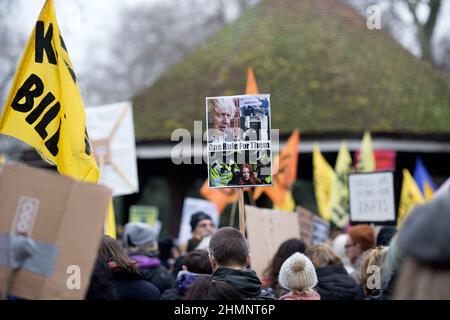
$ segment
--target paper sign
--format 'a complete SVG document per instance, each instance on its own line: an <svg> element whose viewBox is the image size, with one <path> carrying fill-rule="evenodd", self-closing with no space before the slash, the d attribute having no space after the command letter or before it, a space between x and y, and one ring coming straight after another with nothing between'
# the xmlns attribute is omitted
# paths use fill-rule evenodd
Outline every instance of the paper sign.
<svg viewBox="0 0 450 320"><path fill-rule="evenodd" d="M179 244L183 244L187 242L191 237L192 232L190 224L191 216L195 213L200 211L205 213L211 217L213 222L217 228L219 218L217 208L214 204L208 201L200 199L187 197L184 202L183 207L181 223L179 232L178 241Z"/></svg>
<svg viewBox="0 0 450 320"><path fill-rule="evenodd" d="M266 94L249 95L214 97L206 97L207 133L208 174L209 188L221 188L253 186L272 186L272 171L270 123L270 95Z"/></svg>
<svg viewBox="0 0 450 320"><path fill-rule="evenodd" d="M317 216L313 216L313 224L312 239L311 244L313 245L320 244L326 242L329 238L329 234L330 228L329 223Z"/></svg>
<svg viewBox="0 0 450 320"><path fill-rule="evenodd" d="M92 146L97 163L100 169L100 175L99 184L107 186L113 190L113 196L119 196L134 193L139 191L136 157L133 119L131 102L123 102L108 105L86 108L86 122Z"/></svg>
<svg viewBox="0 0 450 320"><path fill-rule="evenodd" d="M12 279L10 295L27 299L83 299L89 286L91 273L99 246L109 202L111 197L111 190L100 186L64 177L52 171L21 166L5 165L0 177L0 283L2 288L11 272L10 248L16 236L23 236L34 241L36 251L30 258L26 259L22 266Z"/></svg>
<svg viewBox="0 0 450 320"><path fill-rule="evenodd" d="M370 173L355 173L349 175L349 190L350 212L350 219L351 223L380 223L395 222L395 209L393 172L372 172Z"/></svg>
<svg viewBox="0 0 450 320"><path fill-rule="evenodd" d="M159 212L159 211L158 207L154 206L132 205L130 208L129 222L141 222L146 223L151 226L155 226L155 224L158 218Z"/></svg>

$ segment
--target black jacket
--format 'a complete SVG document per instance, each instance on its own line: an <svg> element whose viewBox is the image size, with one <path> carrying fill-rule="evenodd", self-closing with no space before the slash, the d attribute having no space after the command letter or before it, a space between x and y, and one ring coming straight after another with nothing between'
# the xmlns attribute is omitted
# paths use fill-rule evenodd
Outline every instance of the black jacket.
<svg viewBox="0 0 450 320"><path fill-rule="evenodd" d="M238 290L240 295L242 299L253 300L271 300L275 299L274 291L270 288L263 288L259 279L254 271L244 271L225 268L220 267L213 273L212 278L217 280L224 281L228 283Z"/></svg>
<svg viewBox="0 0 450 320"><path fill-rule="evenodd" d="M358 290L358 286L352 277L348 275L348 274L344 267L340 264L336 264L316 269L318 280L318 284L316 288L321 297L321 300L354 300L357 298Z"/></svg>
<svg viewBox="0 0 450 320"><path fill-rule="evenodd" d="M174 287L175 283L175 279L171 273L162 265L160 260L155 254L149 253L143 253L141 254L137 253L129 256L132 260L136 261L139 267L139 272L143 275L144 279L150 282L158 288L161 293L165 291Z"/></svg>
<svg viewBox="0 0 450 320"><path fill-rule="evenodd" d="M156 287L149 282L145 280L138 272L133 272L117 268L112 270L113 280L113 284L115 291L118 296L120 300L160 300L160 293L157 287Z"/></svg>

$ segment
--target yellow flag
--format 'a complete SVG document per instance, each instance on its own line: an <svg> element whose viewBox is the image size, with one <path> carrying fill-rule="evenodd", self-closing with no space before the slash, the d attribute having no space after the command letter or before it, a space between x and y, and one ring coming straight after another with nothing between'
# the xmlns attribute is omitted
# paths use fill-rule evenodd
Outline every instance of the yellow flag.
<svg viewBox="0 0 450 320"><path fill-rule="evenodd" d="M361 145L360 150L360 157L358 162L356 166L358 171L361 172L371 172L376 170L375 158L372 143L370 132L365 132L364 135Z"/></svg>
<svg viewBox="0 0 450 320"><path fill-rule="evenodd" d="M112 200L111 199L109 206L107 215L105 221L105 229L104 233L115 239L117 238L116 226L115 219L114 209Z"/></svg>
<svg viewBox="0 0 450 320"><path fill-rule="evenodd" d="M295 211L296 208L295 201L292 194L291 190L287 190L284 196L284 199L280 206L279 206L274 203L274 209L280 210L283 211Z"/></svg>
<svg viewBox="0 0 450 320"><path fill-rule="evenodd" d="M75 73L56 20L53 0L47 0L39 16L28 42L13 80L11 88L0 119L0 133L13 136L33 146L41 155L45 159L56 165L59 173L81 180L95 183L98 181L99 171L91 150L85 125L85 115L83 102L78 90Z"/></svg>
<svg viewBox="0 0 450 320"><path fill-rule="evenodd" d="M421 192L414 179L408 170L404 168L403 173L403 178L402 187L398 212L397 226L400 227L404 221L411 211L416 205L424 203L424 199Z"/></svg>
<svg viewBox="0 0 450 320"><path fill-rule="evenodd" d="M331 204L331 196L332 188L335 178L335 173L331 167L321 153L317 144L315 144L313 154L314 188L319 212L323 219L329 221L331 216L330 212Z"/></svg>
<svg viewBox="0 0 450 320"><path fill-rule="evenodd" d="M335 166L335 177L331 197L331 207L330 211L331 215L331 220L338 228L344 228L348 224L349 220L348 185L348 175L352 169L352 159L345 142L343 142L339 151Z"/></svg>

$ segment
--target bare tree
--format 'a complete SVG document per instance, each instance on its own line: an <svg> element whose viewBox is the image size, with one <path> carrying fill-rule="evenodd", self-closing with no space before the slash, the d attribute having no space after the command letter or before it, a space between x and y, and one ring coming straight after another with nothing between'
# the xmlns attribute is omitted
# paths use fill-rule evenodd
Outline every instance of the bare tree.
<svg viewBox="0 0 450 320"><path fill-rule="evenodd" d="M259 0L213 0L172 0L149 5L140 5L123 10L117 29L112 32L108 57L100 59L91 59L92 64L95 65L95 72L89 71L82 71L79 76L85 82L81 85L87 88L85 96L88 104L100 104L129 99L138 91L152 84L166 68L181 60L188 53L230 22L229 10L232 5L236 11L240 12Z"/></svg>
<svg viewBox="0 0 450 320"><path fill-rule="evenodd" d="M398 39L399 35L398 28L404 29L408 19L405 19L405 13L409 14L409 19L413 24L417 44L420 49L420 57L438 67L441 63L434 53L433 39L443 2L447 0L348 0L350 4L359 9L364 13L366 8L370 5L379 5L385 8L383 14L384 23L394 36ZM422 18L419 14L420 9L428 12L426 18Z"/></svg>

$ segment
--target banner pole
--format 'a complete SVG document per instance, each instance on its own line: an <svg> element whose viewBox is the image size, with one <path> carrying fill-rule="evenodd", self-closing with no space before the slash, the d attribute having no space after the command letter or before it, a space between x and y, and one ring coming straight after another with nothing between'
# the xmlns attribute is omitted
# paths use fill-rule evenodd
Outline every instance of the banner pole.
<svg viewBox="0 0 450 320"><path fill-rule="evenodd" d="M244 208L245 210L244 203L244 196L243 189L241 188L239 188L239 225L240 231L244 236L245 234L245 215Z"/></svg>
<svg viewBox="0 0 450 320"><path fill-rule="evenodd" d="M234 201L232 205L232 209L231 210L229 226L232 227L234 226L234 221L237 207L238 201Z"/></svg>

